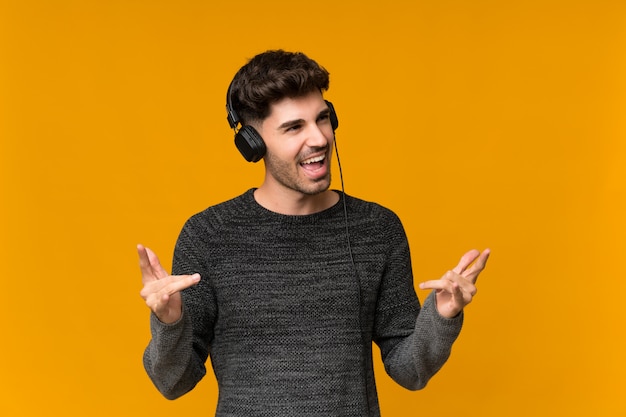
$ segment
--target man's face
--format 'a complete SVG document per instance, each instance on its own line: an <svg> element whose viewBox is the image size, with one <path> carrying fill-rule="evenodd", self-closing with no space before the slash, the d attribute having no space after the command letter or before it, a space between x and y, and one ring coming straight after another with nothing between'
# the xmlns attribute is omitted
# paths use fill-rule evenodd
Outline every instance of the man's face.
<svg viewBox="0 0 626 417"><path fill-rule="evenodd" d="M328 189L330 185L330 159L334 141L334 137L329 116L329 109L320 92L316 91L301 97L293 98L285 98L271 105L269 115L262 123L258 130L264 140L267 150L264 158L266 170L266 183L279 189L295 191L302 194L311 195L317 194Z"/></svg>

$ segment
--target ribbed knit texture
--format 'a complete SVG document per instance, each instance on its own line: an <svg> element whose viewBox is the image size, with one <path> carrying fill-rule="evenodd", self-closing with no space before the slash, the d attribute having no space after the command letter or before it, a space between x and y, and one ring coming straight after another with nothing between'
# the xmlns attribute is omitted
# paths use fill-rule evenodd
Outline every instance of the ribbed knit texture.
<svg viewBox="0 0 626 417"><path fill-rule="evenodd" d="M402 226L395 213L378 205L347 196L349 235L356 271L349 255L343 201L326 210L312 215L290 216L270 212L256 203L251 189L239 197L212 207L190 218L181 231L174 254L173 274L201 273L202 279L198 285L183 292L183 317L176 323L167 326L151 316L152 339L145 352L143 365L157 387L167 398L176 398L193 388L206 372L204 365L209 353L219 388L219 398L216 416L342 416L380 416L372 366L371 341L379 345L387 372L398 383L410 389L420 389L445 362L462 325L462 314L452 320L438 316L432 295L427 298L421 311L414 289L408 243Z"/></svg>

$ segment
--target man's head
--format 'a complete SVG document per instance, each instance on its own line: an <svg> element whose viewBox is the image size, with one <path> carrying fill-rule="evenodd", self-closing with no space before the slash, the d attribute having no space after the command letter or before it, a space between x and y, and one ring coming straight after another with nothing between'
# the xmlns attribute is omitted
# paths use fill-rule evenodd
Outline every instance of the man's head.
<svg viewBox="0 0 626 417"><path fill-rule="evenodd" d="M281 50L273 50L259 54L253 58L237 72L230 86L228 94L228 101L237 115L241 125L257 125L269 115L270 105L284 98L292 98L301 97L314 91L325 92L329 86L329 72L301 52L288 52Z"/></svg>
<svg viewBox="0 0 626 417"><path fill-rule="evenodd" d="M266 191L275 195L293 191L296 195L316 195L327 190L330 184L330 157L334 142L334 131L338 123L332 104L324 100L323 93L329 87L329 74L325 69L301 53L292 53L279 50L266 52L256 56L237 72L229 88L227 99L228 121L234 129L241 125L235 136L235 143L246 160L254 162L264 158L266 174L261 194Z"/></svg>

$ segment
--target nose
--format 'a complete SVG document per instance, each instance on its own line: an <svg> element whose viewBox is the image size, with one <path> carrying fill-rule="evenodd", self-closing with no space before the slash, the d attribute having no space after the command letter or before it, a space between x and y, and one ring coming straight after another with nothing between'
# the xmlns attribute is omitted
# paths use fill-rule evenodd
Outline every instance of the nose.
<svg viewBox="0 0 626 417"><path fill-rule="evenodd" d="M319 125L315 124L310 129L306 142L309 147L315 148L326 147L331 139L329 138L332 136L326 136L330 133L324 131L324 127Z"/></svg>

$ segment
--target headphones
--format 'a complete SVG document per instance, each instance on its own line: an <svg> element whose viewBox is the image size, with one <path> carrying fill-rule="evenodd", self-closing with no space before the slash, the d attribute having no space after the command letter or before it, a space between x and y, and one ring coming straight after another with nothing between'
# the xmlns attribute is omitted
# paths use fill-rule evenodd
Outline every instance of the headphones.
<svg viewBox="0 0 626 417"><path fill-rule="evenodd" d="M230 126L235 131L235 136L234 141L237 148L245 159L249 162L257 162L262 159L266 152L266 146L260 134L250 125L241 126L238 130L236 127L242 123L234 108L231 95L232 81L228 88L226 104L227 116L227 120ZM333 104L325 99L325 101L330 111L329 116L333 132L338 128L338 119Z"/></svg>

